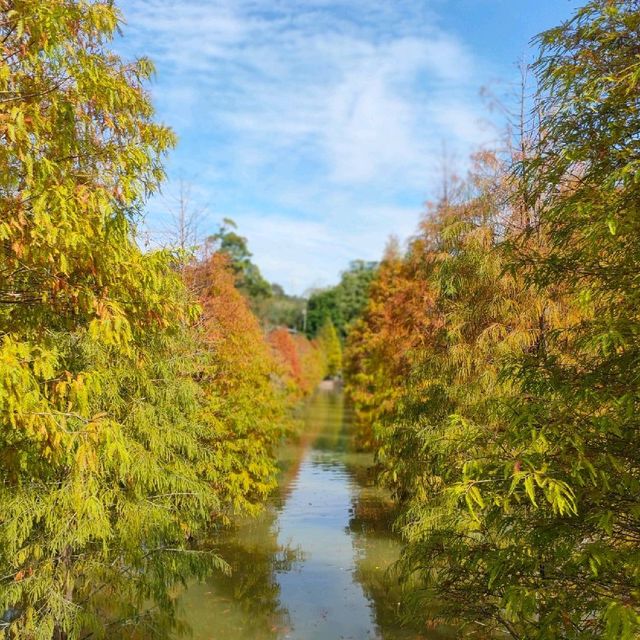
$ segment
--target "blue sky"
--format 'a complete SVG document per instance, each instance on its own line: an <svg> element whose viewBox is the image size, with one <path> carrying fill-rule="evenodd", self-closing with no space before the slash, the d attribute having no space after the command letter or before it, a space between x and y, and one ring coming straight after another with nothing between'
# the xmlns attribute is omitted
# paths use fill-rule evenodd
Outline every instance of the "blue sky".
<svg viewBox="0 0 640 640"><path fill-rule="evenodd" d="M181 181L188 186L190 207L201 212L200 234L212 233L223 216L235 219L265 276L295 293L334 283L351 259L378 259L390 234L406 239L414 230L425 201L436 194L443 141L461 169L472 150L497 143L501 121L480 94L482 86L501 97L508 96L518 76L517 60L531 58L530 38L569 17L577 5L575 0L121 0L119 4L126 22L118 48L126 56L148 55L158 68L151 90L159 119L172 126L180 140L167 162L168 180L161 195L148 204L147 228L156 243L163 243Z"/></svg>

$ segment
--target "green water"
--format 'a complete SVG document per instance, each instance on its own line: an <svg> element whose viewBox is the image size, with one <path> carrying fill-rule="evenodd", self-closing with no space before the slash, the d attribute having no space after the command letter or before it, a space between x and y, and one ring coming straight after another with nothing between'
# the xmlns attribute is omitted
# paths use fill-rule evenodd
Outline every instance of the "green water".
<svg viewBox="0 0 640 640"><path fill-rule="evenodd" d="M370 455L353 452L349 418L341 393L324 391L317 394L306 408L304 429L299 442L288 447L281 456L282 471L279 490L260 519L239 524L222 543L220 553L232 567L232 576L214 575L205 582L192 585L181 597L182 614L191 626L194 640L261 640L284 639L308 640L369 639L397 640L424 637L399 626L397 586L387 570L398 555L398 542L390 533L391 503L373 484Z"/></svg>

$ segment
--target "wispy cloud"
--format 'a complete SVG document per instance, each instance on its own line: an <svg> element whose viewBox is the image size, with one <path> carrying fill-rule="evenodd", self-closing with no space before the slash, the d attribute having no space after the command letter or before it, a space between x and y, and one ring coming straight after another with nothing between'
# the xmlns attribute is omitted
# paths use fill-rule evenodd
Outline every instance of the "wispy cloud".
<svg viewBox="0 0 640 640"><path fill-rule="evenodd" d="M442 139L460 157L492 137L476 95L486 69L464 43L442 29L423 3L412 0L307 0L303 3L284 0L124 0L121 4L127 24L120 47L129 55L148 55L157 62L158 78L152 90L161 118L175 127L181 141L169 164L169 176L197 183L200 196L218 216L235 217L267 276L297 291L321 282L327 284L351 258L378 256L389 233L408 234L416 223L422 202L439 179L438 167Z"/></svg>

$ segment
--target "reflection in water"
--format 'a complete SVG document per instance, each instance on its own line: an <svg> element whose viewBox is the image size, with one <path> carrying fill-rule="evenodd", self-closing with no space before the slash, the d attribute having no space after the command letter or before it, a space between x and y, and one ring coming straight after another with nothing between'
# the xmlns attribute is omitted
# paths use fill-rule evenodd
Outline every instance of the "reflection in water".
<svg viewBox="0 0 640 640"><path fill-rule="evenodd" d="M192 585L181 599L183 617L188 621L196 639L252 638L258 640L283 637L289 627L287 610L280 605L280 587L276 579L277 572L289 572L301 555L296 550L278 544L277 533L274 526L277 512L270 508L260 519L241 523L222 542L219 552L230 565L232 573L228 576L216 574L205 582Z"/></svg>
<svg viewBox="0 0 640 640"><path fill-rule="evenodd" d="M182 613L191 625L195 640L256 640L289 639L304 640L371 639L396 640L422 637L398 624L398 588L387 570L397 557L399 543L390 535L391 504L374 484L370 472L371 456L351 451L350 421L340 393L320 392L310 402L305 415L305 428L299 443L288 446L281 456L282 473L279 491L261 518L241 523L223 540L219 551L232 567L232 576L213 575L205 583L193 584L181 597Z"/></svg>

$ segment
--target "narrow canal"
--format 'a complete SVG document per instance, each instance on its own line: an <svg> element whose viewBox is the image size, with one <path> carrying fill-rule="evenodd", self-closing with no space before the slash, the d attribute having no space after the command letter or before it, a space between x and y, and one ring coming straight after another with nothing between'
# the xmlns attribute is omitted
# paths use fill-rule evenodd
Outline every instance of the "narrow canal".
<svg viewBox="0 0 640 640"><path fill-rule="evenodd" d="M390 503L373 482L370 456L353 450L351 425L342 394L338 392L319 391L306 407L303 432L298 443L289 447L282 453L280 487L262 517L238 525L223 542L219 553L233 566L231 576L217 575L190 587L181 598L182 613L191 626L194 640L259 640L284 639L307 640L369 639L394 640L424 637L399 627L397 588L387 570L397 557L399 545L390 533Z"/></svg>

